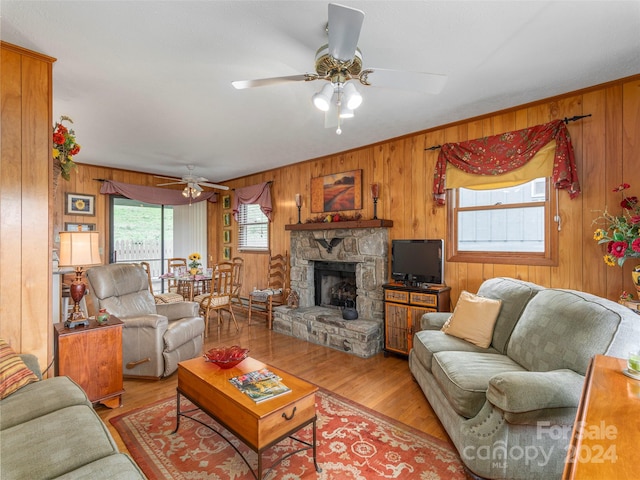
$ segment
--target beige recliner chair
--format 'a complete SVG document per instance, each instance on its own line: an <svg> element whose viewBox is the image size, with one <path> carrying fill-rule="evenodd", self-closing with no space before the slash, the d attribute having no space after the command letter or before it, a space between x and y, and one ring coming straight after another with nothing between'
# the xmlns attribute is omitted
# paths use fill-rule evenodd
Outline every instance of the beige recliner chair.
<svg viewBox="0 0 640 480"><path fill-rule="evenodd" d="M194 302L184 302L156 305L149 290L147 274L139 264L111 264L87 269L86 274L93 305L96 310L103 308L124 322L123 335L123 374L127 376L148 377L165 377L177 370L178 362L199 356L202 352L204 321L198 314L198 304Z"/></svg>

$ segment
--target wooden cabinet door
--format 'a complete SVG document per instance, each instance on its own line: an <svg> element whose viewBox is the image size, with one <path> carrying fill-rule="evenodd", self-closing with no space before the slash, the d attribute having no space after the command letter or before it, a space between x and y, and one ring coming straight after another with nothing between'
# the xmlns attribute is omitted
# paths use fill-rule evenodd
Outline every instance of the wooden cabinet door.
<svg viewBox="0 0 640 480"><path fill-rule="evenodd" d="M410 320L410 306L392 303L385 303L385 349L407 354L409 354L411 329Z"/></svg>

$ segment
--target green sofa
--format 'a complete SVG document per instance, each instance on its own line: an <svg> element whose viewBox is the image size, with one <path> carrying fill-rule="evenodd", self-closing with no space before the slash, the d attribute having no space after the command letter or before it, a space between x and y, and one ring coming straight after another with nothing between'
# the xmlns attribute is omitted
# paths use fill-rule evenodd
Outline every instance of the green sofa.
<svg viewBox="0 0 640 480"><path fill-rule="evenodd" d="M477 476L494 479L540 479L549 480L561 477L586 371L591 359L597 354L625 358L640 345L640 317L622 305L590 294L571 290L549 289L530 283L508 278L495 278L483 282L477 295L502 301L489 348L483 348L442 332L441 327L452 314L435 312L424 315L421 320L422 331L416 332L409 358L410 369L458 451L467 469Z"/></svg>
<svg viewBox="0 0 640 480"><path fill-rule="evenodd" d="M129 456L119 452L115 443L106 426L94 410L84 391L68 377L63 376L38 381L23 387L0 401L0 476L1 480L78 479L92 480L97 479L130 480L146 478ZM24 354L20 357L37 376L41 378L36 356Z"/></svg>

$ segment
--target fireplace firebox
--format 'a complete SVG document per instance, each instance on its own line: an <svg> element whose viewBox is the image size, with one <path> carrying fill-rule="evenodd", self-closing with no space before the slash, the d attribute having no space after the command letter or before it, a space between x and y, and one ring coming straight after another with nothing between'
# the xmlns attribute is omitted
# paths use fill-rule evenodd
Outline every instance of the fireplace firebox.
<svg viewBox="0 0 640 480"><path fill-rule="evenodd" d="M314 294L315 305L319 306L343 308L346 307L348 301L350 307L355 307L356 302L356 263L348 262L338 262L316 261L314 264Z"/></svg>

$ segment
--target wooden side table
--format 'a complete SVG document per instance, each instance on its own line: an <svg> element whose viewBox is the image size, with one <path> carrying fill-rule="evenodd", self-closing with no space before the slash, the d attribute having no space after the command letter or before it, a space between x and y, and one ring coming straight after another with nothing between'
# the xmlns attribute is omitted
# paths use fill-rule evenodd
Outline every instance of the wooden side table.
<svg viewBox="0 0 640 480"><path fill-rule="evenodd" d="M563 480L578 479L584 480L619 479L638 479L639 444L640 420L640 381L625 376L622 372L626 367L626 360L600 355L596 355L592 360L586 377L573 431L563 475Z"/></svg>
<svg viewBox="0 0 640 480"><path fill-rule="evenodd" d="M124 323L114 316L110 316L109 320L103 324L98 324L95 320L91 319L88 327L66 328L63 323L54 324L55 376L68 376L83 388L92 403L101 403L110 408L121 407L121 396L124 391L123 386L122 329Z"/></svg>

